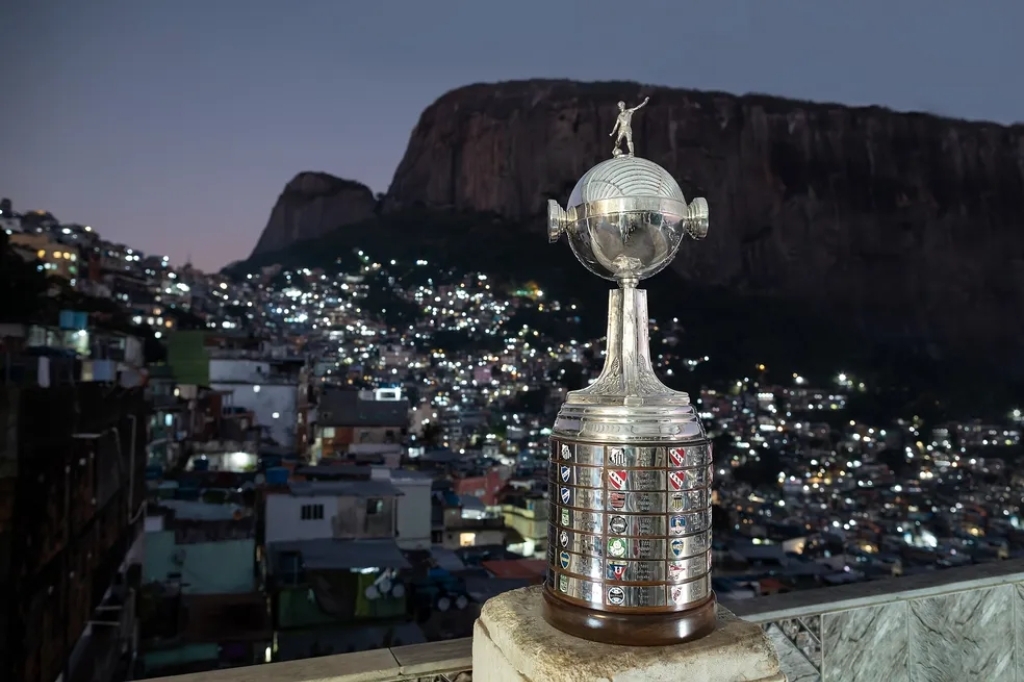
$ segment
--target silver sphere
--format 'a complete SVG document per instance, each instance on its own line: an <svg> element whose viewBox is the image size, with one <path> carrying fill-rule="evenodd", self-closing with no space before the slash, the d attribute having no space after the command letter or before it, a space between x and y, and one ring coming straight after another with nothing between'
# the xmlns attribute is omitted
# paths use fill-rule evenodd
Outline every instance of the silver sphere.
<svg viewBox="0 0 1024 682"><path fill-rule="evenodd" d="M698 198L688 207L679 185L667 171L651 161L631 156L617 156L594 167L581 177L571 194L565 211L554 201L549 201L549 238L553 243L564 232L577 259L594 274L622 285L632 285L659 272L671 262L685 234L702 239L707 233L708 202Z"/></svg>

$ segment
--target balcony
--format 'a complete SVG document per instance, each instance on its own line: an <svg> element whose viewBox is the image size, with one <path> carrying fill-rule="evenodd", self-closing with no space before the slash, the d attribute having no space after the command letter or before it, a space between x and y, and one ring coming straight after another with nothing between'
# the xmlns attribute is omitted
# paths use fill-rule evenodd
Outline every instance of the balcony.
<svg viewBox="0 0 1024 682"><path fill-rule="evenodd" d="M762 625L773 642L790 682L877 682L923 682L951 680L970 682L1024 682L1024 559L931 572L927 574L722 603L742 618ZM157 682L420 682L472 682L471 638L165 678Z"/></svg>

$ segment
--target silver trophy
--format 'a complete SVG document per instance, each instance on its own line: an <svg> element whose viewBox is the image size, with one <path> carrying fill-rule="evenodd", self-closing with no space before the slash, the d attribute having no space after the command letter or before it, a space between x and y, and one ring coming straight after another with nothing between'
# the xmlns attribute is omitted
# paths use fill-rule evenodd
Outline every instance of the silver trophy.
<svg viewBox="0 0 1024 682"><path fill-rule="evenodd" d="M592 273L619 284L610 292L605 366L597 380L588 387L569 393L559 412L550 440L550 486L549 569L545 589L544 616L553 626L585 639L621 644L660 645L695 639L715 629L716 601L710 581L712 453L708 439L687 394L667 388L655 374L650 357L646 292L637 288L638 282L659 272L671 262L685 235L702 240L708 231L708 204L700 197L688 204L676 180L658 164L634 156L631 118L639 106L629 110L620 101L613 157L591 168L574 187L565 210L549 200L548 231L552 243L565 234L577 259ZM619 148L626 141L628 155Z"/></svg>

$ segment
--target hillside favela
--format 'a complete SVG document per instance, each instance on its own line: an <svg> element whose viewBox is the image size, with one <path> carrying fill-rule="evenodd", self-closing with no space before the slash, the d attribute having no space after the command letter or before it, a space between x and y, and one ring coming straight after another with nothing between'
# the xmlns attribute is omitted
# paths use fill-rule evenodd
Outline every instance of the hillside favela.
<svg viewBox="0 0 1024 682"><path fill-rule="evenodd" d="M158 48L89 44L23 62L24 78L3 89L18 96L28 80L102 83L107 101L51 120L28 89L4 108L14 117L0 161L0 519L0 680L15 682L263 682L876 681L1024 682L1024 126L1024 99L999 99L1006 121L982 108L936 114L888 97L884 82L841 105L792 74L786 97L756 94L776 82L705 73L697 81L650 64L696 59L653 39L602 81L562 47L548 68L527 57L512 71L477 42L450 59L481 64L448 68L439 51L419 84L386 73L390 61L366 51L379 73L306 105L334 109L322 118L293 108L228 110L249 77L238 57L270 35L312 60L345 61L330 42L307 48L297 24L250 16L236 33L227 14L192 21L207 11L169 3L164 8L74 10L97 25L121 16L133 32L196 31L196 82L168 96L168 111L136 116L135 88L175 91L186 66ZM499 28L478 10L414 28L440 43ZM12 11L14 25L60 42L77 29L41 6ZM77 144L103 146L106 155L86 163ZM311 81L272 73L298 92ZM236 38L238 52L203 51ZM500 34L492 51L515 53Z"/></svg>

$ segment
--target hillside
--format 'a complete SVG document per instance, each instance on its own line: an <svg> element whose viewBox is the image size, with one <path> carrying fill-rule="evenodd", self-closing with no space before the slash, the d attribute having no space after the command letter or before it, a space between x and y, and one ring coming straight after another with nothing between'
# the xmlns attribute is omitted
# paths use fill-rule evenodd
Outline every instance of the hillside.
<svg viewBox="0 0 1024 682"><path fill-rule="evenodd" d="M838 371L854 372L875 389L884 389L889 400L911 401L928 392L957 400L965 411L1003 410L1013 394L1014 384L996 381L986 358L949 353L941 357L928 348L867 335L851 324L801 302L775 296L746 293L689 282L670 269L643 283L649 293L651 317L665 324L678 318L684 330L685 356L713 358L703 369L704 378L717 379L752 372L760 362L769 366L773 380L785 381L794 370L821 383L829 382ZM592 276L577 262L565 242L547 245L538 220L516 223L485 214L421 209L387 214L345 227L318 239L299 242L281 251L258 256L232 266L226 273L237 277L275 263L291 269L321 267L329 271L354 269L356 261L354 250L365 250L400 278L417 271L418 279L431 272L437 283L447 271L488 273L498 286L512 287L530 280L540 283L549 298L576 305L582 323L578 333L592 339L604 334L609 283ZM417 260L428 260L430 268L413 268ZM702 244L690 242L688 248L699 249Z"/></svg>

